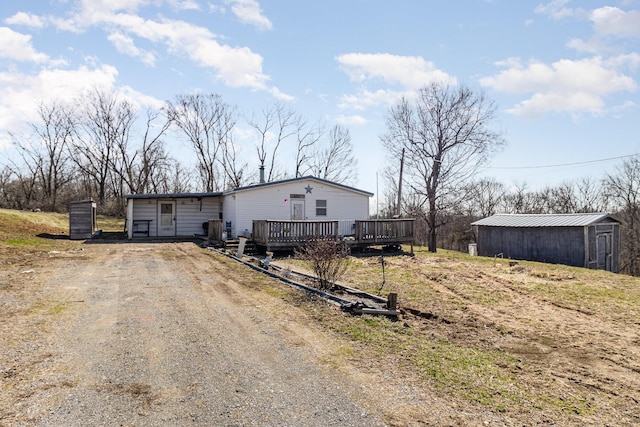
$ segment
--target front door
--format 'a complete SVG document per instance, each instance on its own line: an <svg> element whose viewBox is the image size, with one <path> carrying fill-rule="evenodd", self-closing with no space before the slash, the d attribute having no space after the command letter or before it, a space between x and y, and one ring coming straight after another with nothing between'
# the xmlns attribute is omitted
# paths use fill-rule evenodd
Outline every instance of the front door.
<svg viewBox="0 0 640 427"><path fill-rule="evenodd" d="M176 205L175 201L158 201L158 236L176 236L176 218L175 211Z"/></svg>
<svg viewBox="0 0 640 427"><path fill-rule="evenodd" d="M597 239L597 269L601 269L611 271L612 248L611 241L612 234L598 234Z"/></svg>
<svg viewBox="0 0 640 427"><path fill-rule="evenodd" d="M294 220L304 220L305 218L305 203L304 199L293 199L291 205L291 219Z"/></svg>

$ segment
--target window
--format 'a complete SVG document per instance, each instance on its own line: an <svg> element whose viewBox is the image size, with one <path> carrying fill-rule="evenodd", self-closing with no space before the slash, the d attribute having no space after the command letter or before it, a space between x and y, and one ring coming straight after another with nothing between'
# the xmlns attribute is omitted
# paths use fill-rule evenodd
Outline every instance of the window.
<svg viewBox="0 0 640 427"><path fill-rule="evenodd" d="M327 216L327 201L325 200L316 200L316 216Z"/></svg>

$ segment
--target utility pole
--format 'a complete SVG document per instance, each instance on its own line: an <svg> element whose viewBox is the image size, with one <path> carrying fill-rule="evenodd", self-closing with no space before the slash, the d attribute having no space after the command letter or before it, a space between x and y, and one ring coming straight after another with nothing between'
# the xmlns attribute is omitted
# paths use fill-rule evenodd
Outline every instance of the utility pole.
<svg viewBox="0 0 640 427"><path fill-rule="evenodd" d="M403 174L404 159L405 153L405 148L403 148L402 151L400 165L400 169L398 187L397 208L396 216L400 217L401 213L402 188Z"/></svg>

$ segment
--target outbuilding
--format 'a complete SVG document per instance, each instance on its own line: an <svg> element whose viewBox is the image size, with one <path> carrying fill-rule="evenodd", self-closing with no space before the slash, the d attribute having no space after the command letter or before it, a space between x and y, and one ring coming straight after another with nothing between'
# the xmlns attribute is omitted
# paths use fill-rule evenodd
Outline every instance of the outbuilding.
<svg viewBox="0 0 640 427"><path fill-rule="evenodd" d="M90 199L88 200L74 201L70 202L69 209L69 238L73 240L80 240L92 238L96 230L96 202Z"/></svg>
<svg viewBox="0 0 640 427"><path fill-rule="evenodd" d="M477 251L480 256L501 256L512 259L536 261L605 270L618 273L619 269L620 222L607 213L577 213L573 214L497 214L472 223L477 232Z"/></svg>
<svg viewBox="0 0 640 427"><path fill-rule="evenodd" d="M129 239L136 237L162 237L166 238L181 237L193 237L197 235L207 236L208 220L213 219L221 219L222 211L222 192L208 192L204 193L143 194L134 194L125 196L127 200L127 219L126 225L127 235Z"/></svg>

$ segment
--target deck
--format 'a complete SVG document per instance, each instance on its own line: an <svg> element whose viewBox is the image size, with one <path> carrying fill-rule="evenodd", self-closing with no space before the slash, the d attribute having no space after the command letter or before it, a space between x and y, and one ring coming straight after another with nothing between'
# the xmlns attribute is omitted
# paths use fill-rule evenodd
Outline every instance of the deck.
<svg viewBox="0 0 640 427"><path fill-rule="evenodd" d="M337 240L342 240L351 247L363 248L368 246L410 244L413 252L413 219L387 219L383 220L328 221L262 220L254 220L252 238L257 246L264 247L267 251L278 250L289 250L302 245L311 239L318 238L329 238Z"/></svg>

